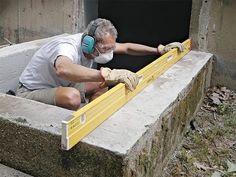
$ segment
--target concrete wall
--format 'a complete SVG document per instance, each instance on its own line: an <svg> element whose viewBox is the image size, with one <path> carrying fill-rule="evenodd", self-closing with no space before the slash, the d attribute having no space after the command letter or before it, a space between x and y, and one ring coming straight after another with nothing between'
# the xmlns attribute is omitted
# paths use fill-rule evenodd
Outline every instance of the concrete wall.
<svg viewBox="0 0 236 177"><path fill-rule="evenodd" d="M74 33L82 31L89 21L97 17L98 13L98 0L27 0L0 0L0 44L7 44L3 39L4 37L15 43L23 42L47 37L63 33ZM235 15L236 4L236 0L192 0L192 12L190 30L190 35L193 39L193 43L195 48L215 54L216 58L216 62L214 64L214 70L212 82L214 84L222 84L236 90L236 62L235 58L236 54L236 37L233 33L236 29L236 13Z"/></svg>
<svg viewBox="0 0 236 177"><path fill-rule="evenodd" d="M14 45L0 49L0 93L5 93L9 90L11 90L15 91L17 87L19 82L19 78L24 69L32 57L35 52L44 44L50 40L51 40L55 37L52 37L39 40L32 41ZM57 36L56 37L63 36L67 35L68 34L65 34Z"/></svg>
<svg viewBox="0 0 236 177"><path fill-rule="evenodd" d="M19 43L32 40L53 36L58 34L67 33L74 33L82 31L90 20L97 17L97 0L0 0L0 45L7 42L3 40L3 36L4 37L15 43Z"/></svg>
<svg viewBox="0 0 236 177"><path fill-rule="evenodd" d="M190 35L193 39L193 47L198 49L202 51L207 51L213 53L215 56L214 68L212 80L212 84L214 85L218 84L223 85L235 90L236 88L236 35L234 34L236 30L236 0L203 0L201 1L197 0L193 0L192 12L190 30Z"/></svg>

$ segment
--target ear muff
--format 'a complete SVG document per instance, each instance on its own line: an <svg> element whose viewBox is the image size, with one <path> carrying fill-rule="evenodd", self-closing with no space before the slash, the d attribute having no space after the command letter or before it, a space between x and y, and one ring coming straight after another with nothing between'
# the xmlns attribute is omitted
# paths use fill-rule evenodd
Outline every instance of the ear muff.
<svg viewBox="0 0 236 177"><path fill-rule="evenodd" d="M87 54L89 54L93 53L95 44L95 40L94 37L87 35L85 35L82 40L82 45L81 47L83 52Z"/></svg>
<svg viewBox="0 0 236 177"><path fill-rule="evenodd" d="M87 33L89 34L84 34L82 37L82 42L81 47L83 52L87 54L90 54L94 52L96 41L95 34L96 28L97 30L98 25L95 21L90 28L89 32Z"/></svg>

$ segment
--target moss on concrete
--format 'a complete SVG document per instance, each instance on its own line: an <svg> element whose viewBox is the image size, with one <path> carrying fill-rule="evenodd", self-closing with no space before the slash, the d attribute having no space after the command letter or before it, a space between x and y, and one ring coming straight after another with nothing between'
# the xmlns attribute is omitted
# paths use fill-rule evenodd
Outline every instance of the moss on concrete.
<svg viewBox="0 0 236 177"><path fill-rule="evenodd" d="M14 121L25 124L25 123L29 123L28 122L26 118L18 117L14 119Z"/></svg>
<svg viewBox="0 0 236 177"><path fill-rule="evenodd" d="M123 160L121 156L112 153L86 144L80 143L69 151L62 151L60 148L61 137L60 136L22 126L0 118L0 134L1 132L0 141L0 163L1 163L14 168L31 175L36 176L48 177L49 176L75 176L79 177L92 176L100 176L104 177L121 176L122 170L122 164Z"/></svg>
<svg viewBox="0 0 236 177"><path fill-rule="evenodd" d="M162 174L163 168L167 163L171 155L182 140L182 139L191 119L196 112L202 100L206 88L207 78L206 78L209 71L212 68L208 66L212 64L209 62L192 82L187 92L184 92L184 94L179 96L174 104L167 110L167 114L160 118L161 129L156 129L150 137L146 142L142 150L137 157L136 161L127 161L124 172L124 176L136 176L149 177L158 176ZM185 155L182 156L185 157Z"/></svg>

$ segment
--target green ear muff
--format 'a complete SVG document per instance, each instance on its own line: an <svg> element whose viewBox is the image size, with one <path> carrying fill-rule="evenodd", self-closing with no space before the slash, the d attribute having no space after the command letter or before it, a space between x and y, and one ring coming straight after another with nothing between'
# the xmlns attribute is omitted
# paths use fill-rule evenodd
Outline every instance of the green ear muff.
<svg viewBox="0 0 236 177"><path fill-rule="evenodd" d="M84 53L89 54L93 53L94 51L96 40L95 36L95 32L98 26L98 23L95 21L91 26L88 32L88 34L84 34L82 37L82 45L81 43L82 50Z"/></svg>
<svg viewBox="0 0 236 177"><path fill-rule="evenodd" d="M89 35L85 35L82 40L82 43L81 47L83 52L87 54L89 54L93 53L95 44L95 40L94 37L93 37Z"/></svg>

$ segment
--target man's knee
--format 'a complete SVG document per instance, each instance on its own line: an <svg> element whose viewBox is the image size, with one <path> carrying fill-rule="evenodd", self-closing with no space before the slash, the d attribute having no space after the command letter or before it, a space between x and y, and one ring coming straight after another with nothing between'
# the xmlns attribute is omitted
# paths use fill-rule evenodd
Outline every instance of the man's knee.
<svg viewBox="0 0 236 177"><path fill-rule="evenodd" d="M81 102L80 93L77 89L72 88L68 88L68 89L62 91L58 91L61 93L57 93L56 105L67 108L69 109L76 110L80 107Z"/></svg>
<svg viewBox="0 0 236 177"><path fill-rule="evenodd" d="M77 109L80 107L81 101L80 94L78 90L74 89L72 90L74 91L69 92L66 97L67 99L68 104L71 108L76 110Z"/></svg>

